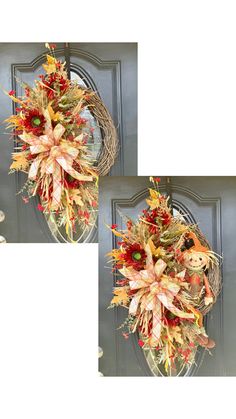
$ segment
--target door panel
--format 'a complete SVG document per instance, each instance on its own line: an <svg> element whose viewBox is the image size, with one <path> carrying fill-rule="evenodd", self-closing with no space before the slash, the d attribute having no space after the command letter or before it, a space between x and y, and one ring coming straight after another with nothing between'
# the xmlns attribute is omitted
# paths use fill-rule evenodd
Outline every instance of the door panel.
<svg viewBox="0 0 236 419"><path fill-rule="evenodd" d="M71 70L74 78L76 73L83 80L86 85L96 90L109 110L117 127L120 142L119 155L115 164L110 173L112 175L135 175L137 171L137 74L137 43L71 43L70 48ZM13 142L2 123L1 128L0 155L0 209L6 213L6 219L1 225L1 234L6 238L7 242L56 242L43 216L36 209L38 199L32 200L25 206L20 195L16 195L23 185L26 178L22 173L8 175L11 158L11 154L14 150ZM42 73L42 64L45 60L46 49L43 43L21 43L17 44L11 43L0 43L0 83L7 91L16 90L17 94L21 94L21 86L16 83L16 79L32 84L37 75ZM0 97L0 118L1 122L14 112L14 103L12 106L11 100L1 92ZM97 241L96 227L79 241ZM64 44L58 43L56 51L56 55L64 60Z"/></svg>
<svg viewBox="0 0 236 419"><path fill-rule="evenodd" d="M184 214L189 213L188 220L197 223L217 254L224 254L224 261L222 265L222 270L224 287L214 308L206 317L206 327L209 334L216 342L216 348L212 351L213 357L200 348L196 357L197 365L189 369L188 375L206 376L229 375L236 375L236 365L234 353L236 349L236 328L233 315L236 298L236 269L234 265L235 253L234 239L236 235L236 226L233 222L236 210L236 178L232 177L171 177L171 186L173 206ZM116 330L126 316L125 309L106 310L111 298L115 279L112 275L110 269L104 268L106 261L105 256L115 244L116 240L104 225L104 221L108 224L118 224L121 228L123 224L121 213L131 217L135 219L146 206L145 200L148 195L147 189L150 185L148 177L118 177L116 178L102 178L100 184L100 218L99 236L100 276L99 289L100 303L99 307L100 340L99 344L103 349L104 355L101 359L100 371L105 375L148 376L152 375L141 349L137 344L137 337L133 336L126 341L123 337L120 330ZM167 192L167 182L163 176L160 186L162 192Z"/></svg>

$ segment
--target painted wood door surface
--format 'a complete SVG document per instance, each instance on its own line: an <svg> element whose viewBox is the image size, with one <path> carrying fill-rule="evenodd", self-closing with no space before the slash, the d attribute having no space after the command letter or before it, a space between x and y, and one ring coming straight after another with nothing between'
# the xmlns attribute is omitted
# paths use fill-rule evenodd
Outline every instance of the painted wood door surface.
<svg viewBox="0 0 236 419"><path fill-rule="evenodd" d="M189 221L198 223L202 231L212 246L214 251L223 256L222 272L223 282L223 288L218 300L212 311L207 315L206 322L207 333L216 341L216 346L212 351L212 356L202 349L198 351L196 359L197 364L190 368L188 375L199 376L236 376L236 324L235 319L236 285L236 247L235 243L236 231L236 177L171 177L171 188L173 204L176 211L186 214ZM117 224L123 227L121 213L136 218L146 206L145 200L148 195L147 189L150 185L148 177L119 177L115 178L103 178L100 183L99 254L100 271L99 276L99 344L103 350L104 354L100 361L100 371L106 376L153 376L142 350L138 345L136 335L126 340L122 337L121 330L116 330L126 317L126 309L119 308L112 310L107 308L112 296L112 289L116 281L106 263L105 255L116 245L116 240L104 224ZM167 191L167 179L163 177L160 185L162 193Z"/></svg>
<svg viewBox="0 0 236 419"><path fill-rule="evenodd" d="M119 154L116 162L109 175L136 175L137 169L137 43L70 43L71 78L78 79L96 91L101 97L111 114L117 129L120 141ZM37 212L35 202L25 205L20 195L16 195L23 184L26 177L22 174L16 175L8 175L13 149L13 141L9 139L10 135L6 133L3 121L15 111L10 99L0 91L0 118L1 124L0 153L0 210L4 211L6 217L0 228L0 234L4 236L7 242L52 242L56 241L42 215ZM45 60L46 49L43 43L0 43L0 83L7 91L16 90L17 94L21 94L21 88L16 82L16 78L32 85L34 80L42 71L42 64ZM97 242L96 228L80 238L80 242ZM63 60L65 56L64 44L57 44L56 56ZM99 149L99 137L95 146Z"/></svg>

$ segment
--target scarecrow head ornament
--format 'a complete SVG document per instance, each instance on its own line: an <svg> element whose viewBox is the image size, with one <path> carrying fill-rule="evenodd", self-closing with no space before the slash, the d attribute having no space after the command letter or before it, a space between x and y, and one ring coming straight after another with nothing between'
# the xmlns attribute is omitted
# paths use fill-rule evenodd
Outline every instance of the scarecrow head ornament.
<svg viewBox="0 0 236 419"><path fill-rule="evenodd" d="M186 238L184 242L184 244L181 249L182 251L182 257L183 263L186 268L197 272L203 270L204 270L209 267L210 260L209 249L201 244L195 233L190 232Z"/></svg>
<svg viewBox="0 0 236 419"><path fill-rule="evenodd" d="M181 248L181 260L182 264L186 269L186 279L190 284L190 291L193 297L197 299L199 298L201 294L205 291L205 296L204 300L206 306L213 302L213 296L207 276L205 272L209 266L210 262L211 262L212 254L207 247L203 246L200 242L195 233L191 232L184 238L184 242Z"/></svg>

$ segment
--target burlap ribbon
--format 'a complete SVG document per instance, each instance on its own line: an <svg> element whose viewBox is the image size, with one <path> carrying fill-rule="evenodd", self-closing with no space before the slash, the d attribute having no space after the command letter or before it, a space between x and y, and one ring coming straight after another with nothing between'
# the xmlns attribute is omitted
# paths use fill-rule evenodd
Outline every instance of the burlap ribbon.
<svg viewBox="0 0 236 419"><path fill-rule="evenodd" d="M157 346L161 334L162 324L162 318L163 306L175 315L181 318L194 319L195 317L193 313L185 312L181 310L173 304L174 297L179 293L181 287L170 277L163 274L167 265L163 260L159 259L155 264L153 263L151 250L148 244L145 249L147 256L146 270L136 271L132 268L127 268L125 267L119 271L129 280L130 290L138 290L132 297L129 309L129 313L135 316L140 307L139 318L142 318L148 312L152 312L152 329L150 341L151 346Z"/></svg>
<svg viewBox="0 0 236 419"><path fill-rule="evenodd" d="M52 128L50 116L48 110L44 111L44 116L46 120L45 134L38 137L31 134L24 133L19 136L23 141L30 145L30 151L32 155L37 155L31 165L28 175L29 179L36 180L38 173L42 179L44 175L51 175L52 177L53 188L51 209L57 209L61 201L62 188L63 170L76 179L82 181L93 181L93 176L80 174L73 168L73 164L76 158L78 157L79 149L72 145L68 141L64 141L62 137L66 129L61 124L57 124L55 128ZM76 138L73 143L76 144Z"/></svg>

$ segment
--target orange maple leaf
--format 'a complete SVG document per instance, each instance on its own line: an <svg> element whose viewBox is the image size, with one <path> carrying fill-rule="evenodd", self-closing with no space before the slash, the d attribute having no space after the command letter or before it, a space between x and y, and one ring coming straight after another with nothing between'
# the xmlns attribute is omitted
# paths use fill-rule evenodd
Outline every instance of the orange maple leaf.
<svg viewBox="0 0 236 419"><path fill-rule="evenodd" d="M111 304L120 305L122 305L121 304L126 306L129 301L129 297L127 293L129 287L125 286L121 287L117 287L113 289L114 296L111 302Z"/></svg>
<svg viewBox="0 0 236 419"><path fill-rule="evenodd" d="M19 152L17 153L13 153L12 157L13 159L13 161L10 167L10 169L19 170L27 171L25 170L29 167L29 162L27 158L27 154L24 152Z"/></svg>

